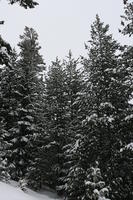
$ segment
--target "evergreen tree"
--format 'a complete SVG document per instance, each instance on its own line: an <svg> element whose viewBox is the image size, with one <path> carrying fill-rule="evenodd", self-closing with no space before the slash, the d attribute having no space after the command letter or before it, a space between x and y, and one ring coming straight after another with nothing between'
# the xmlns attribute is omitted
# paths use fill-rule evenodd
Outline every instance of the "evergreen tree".
<svg viewBox="0 0 133 200"><path fill-rule="evenodd" d="M91 39L90 41L91 47L89 51L89 55L88 62L84 62L86 68L88 68L89 77L87 89L88 89L88 101L87 105L88 105L86 120L83 121L83 126L89 127L85 129L85 148L90 148L87 152L89 153L88 158L90 162L93 162L98 159L103 159L103 163L109 159L112 153L112 145L114 138L114 134L112 138L112 123L115 117L114 112L115 114L115 108L120 101L121 97L117 93L119 86L119 82L116 86L118 77L117 70L117 59L115 53L119 45L112 39L112 35L107 35L108 29L108 25L104 26L100 20L98 16L96 16L96 20L91 27ZM86 44L86 48L89 49L89 48ZM103 155L104 153L104 159L102 155Z"/></svg>
<svg viewBox="0 0 133 200"><path fill-rule="evenodd" d="M63 69L62 65L59 59L57 58L55 62L52 62L52 66L50 67L45 81L46 87L46 91L45 104L46 108L45 116L47 124L46 125L47 138L45 147L44 148L45 162L46 162L44 170L45 172L46 180L46 184L47 184L53 188L60 185L60 179L59 179L62 175L62 169L64 158L64 154L63 147L66 143L67 139L66 131L67 127L66 120L66 95L65 90L66 92L65 85L65 73ZM57 188L58 191L58 187Z"/></svg>
<svg viewBox="0 0 133 200"><path fill-rule="evenodd" d="M85 172L83 168L79 165L78 164L73 168L72 168L70 172L68 178L69 176L69 180L68 183L70 183L66 186L68 186L67 189L67 194L68 200L72 200L76 199L80 200L84 200L86 199L85 188L85 181L84 183L85 177Z"/></svg>
<svg viewBox="0 0 133 200"><path fill-rule="evenodd" d="M124 7L125 15L122 15L121 18L122 18L121 25L123 26L123 30L122 31L120 29L120 32L122 32L124 35L129 34L127 35L132 36L133 32L133 2L131 2L128 0L123 0L124 4Z"/></svg>
<svg viewBox="0 0 133 200"><path fill-rule="evenodd" d="M132 142L127 145L126 145L122 148L120 150L114 157L113 160L112 170L114 179L113 178L112 185L112 199L124 200L129 199L129 200L133 199L133 192L132 194L133 188L133 180L132 182L133 176L133 144Z"/></svg>
<svg viewBox="0 0 133 200"><path fill-rule="evenodd" d="M100 168L98 166L98 162L95 162L95 167L89 167L91 168L87 170L87 177L85 181L86 191L86 193L87 199L92 200L109 200L108 198L109 194L109 190L106 186L105 188L105 182L104 182L102 177L101 174Z"/></svg>
<svg viewBox="0 0 133 200"><path fill-rule="evenodd" d="M70 146L69 144L68 148L69 147L66 153L67 153L66 157L67 159L66 166L70 168L69 169L67 172L67 175L65 179L66 182L65 187L65 196L66 196L68 200L75 200L73 199L83 200L87 199L86 192L86 187L85 182L86 176L86 172L83 167L82 162L80 155L80 150L79 148L81 144L80 143L81 140L79 139L77 139L76 143ZM76 140L76 137L75 138Z"/></svg>
<svg viewBox="0 0 133 200"><path fill-rule="evenodd" d="M133 76L132 67L132 47L125 46L127 47L125 48L124 46L124 50L121 54L121 59L119 64L125 73L125 78L123 79L123 83L127 86L128 86L126 90L125 91L126 94L128 94L127 98L128 102L127 103L127 107L123 107L124 113L125 111L125 116L121 121L120 125L119 126L119 133L123 135L122 137L123 137L122 141L123 144L119 151L115 154L112 160L112 172L111 177L113 177L112 186L113 194L112 199L124 199L122 200L128 199L132 199L133 197L132 191L133 189L132 179L133 175L132 170L132 150L130 147L132 143L133 139L133 135L132 131L133 127L133 114L132 116L133 110L133 106L132 101L133 95L132 90L133 92L132 83L132 74Z"/></svg>
<svg viewBox="0 0 133 200"><path fill-rule="evenodd" d="M44 184L46 180L45 179L45 170L44 172L45 166L45 154L44 152L45 146L47 139L46 127L45 110L45 87L44 82L42 77L39 78L41 78L39 82L38 89L38 96L36 100L35 107L36 114L35 118L37 131L37 135L35 136L34 149L34 159L31 163L28 169L28 182L29 186L30 186L36 190L40 190Z"/></svg>
<svg viewBox="0 0 133 200"><path fill-rule="evenodd" d="M133 82L133 72L132 67L133 63L132 59L133 55L133 47L125 45L126 46L122 47L121 60L120 64L126 71L125 77L126 77L124 81L125 85L128 85L128 93L126 90L126 93L130 94L128 98L128 108L126 112L127 115L123 121L123 131L125 131L125 136L126 134L125 140L125 144L117 153L114 157L113 159L114 163L114 165L112 165L112 170L114 173L113 188L112 186L113 192L113 199L132 199L133 197L133 192L132 194L133 188L133 184L132 179L133 175L132 170L132 157L133 159L132 150L132 145L133 135L132 131L133 127L132 128L133 120L133 115L132 117L133 109L132 99L133 97L133 86L132 88ZM121 31L123 35L127 35L132 38L133 30L133 3L127 0L124 0L124 3L125 15L120 16L122 17L121 25L123 26L123 30Z"/></svg>
<svg viewBox="0 0 133 200"><path fill-rule="evenodd" d="M13 73L12 64L13 52L10 47L7 43L2 43L2 49L3 47L1 58L2 58L1 62L0 81L1 86L0 87L0 116L1 132L0 141L1 145L0 149L1 153L1 169L4 168L5 174L5 180L9 179L9 176L11 168L10 163L8 158L10 157L11 149L10 151L11 143L11 142L9 138L9 131L12 126L13 128L14 120L13 122L14 116L13 111L15 104L16 106L15 99L13 99L13 93L12 88L14 87L13 83L14 84L15 77ZM8 48L9 46L9 50Z"/></svg>
<svg viewBox="0 0 133 200"><path fill-rule="evenodd" d="M67 60L64 60L64 67L66 79L66 98L67 96L66 102L67 104L66 109L66 113L67 133L67 140L66 144L63 148L64 152L64 162L62 172L63 170L62 181L62 186L60 186L60 189L65 190L65 193L68 193L67 188L70 183L69 179L67 175L70 177L71 170L75 167L77 160L75 160L75 154L74 147L77 145L82 133L81 126L83 116L82 109L82 98L83 94L82 93L83 87L81 70L78 69L79 61L79 59L75 60L72 55L71 51L69 51L69 56L68 54Z"/></svg>
<svg viewBox="0 0 133 200"><path fill-rule="evenodd" d="M11 150L10 152L11 143L8 138L9 138L9 126L10 128L13 124L13 122L11 119L11 113L12 113L15 101L11 99L13 98L12 94L13 81L14 83L15 77L13 73L12 72L12 65L14 54L12 50L10 45L2 39L1 35L0 37L0 128L1 126L0 135L0 156L1 180L6 181L8 181L10 178L10 174L12 166L10 166L9 157Z"/></svg>
<svg viewBox="0 0 133 200"><path fill-rule="evenodd" d="M20 36L21 40L19 44L20 50L20 56L16 66L17 72L17 89L13 92L17 95L14 96L17 101L17 106L16 110L17 118L15 121L15 126L10 127L10 131L9 131L11 139L12 144L11 149L12 150L11 159L15 167L15 179L19 180L28 176L27 172L29 167L30 168L35 158L35 153L37 150L35 143L38 136L38 128L39 126L36 117L38 111L37 107L39 103L38 104L38 99L40 84L39 77L42 72L44 64L42 57L39 53L40 47L37 40L38 36L36 32L31 28L26 27L24 35Z"/></svg>
<svg viewBox="0 0 133 200"><path fill-rule="evenodd" d="M124 66L120 64L121 60L116 53L119 48L119 46L115 40L113 40L112 35L108 34L108 25L104 26L100 20L98 16L96 16L96 20L91 27L91 38L90 43L91 45L90 49L87 44L86 47L89 52L89 58L85 60L84 64L87 69L88 67L89 79L87 84L88 92L88 108L87 113L86 120L83 120L84 137L81 143L80 150L81 157L83 166L86 171L91 163L92 166L96 159L99 161L101 171L106 179L108 184L112 185L113 177L110 173L116 173L111 171L114 163L114 157L123 145L128 144L131 140L132 135L131 132L131 123L129 127L125 119L129 115L131 111L128 101L131 93L129 85L128 76L128 70Z"/></svg>
<svg viewBox="0 0 133 200"><path fill-rule="evenodd" d="M6 152L7 151L6 155L10 169L10 174L12 179L18 180L18 170L15 168L16 164L16 160L18 160L18 154L17 150L18 144L17 136L18 138L19 128L17 123L18 121L18 113L19 101L21 97L20 93L18 91L18 71L16 66L16 62L17 56L15 52L14 52L10 58L10 62L11 68L6 67L2 75L3 75L1 83L2 91L2 102L1 113L4 119L6 131L7 133L5 139L5 141L9 143L10 144L8 148L7 146Z"/></svg>
<svg viewBox="0 0 133 200"><path fill-rule="evenodd" d="M5 129L5 125L3 121L1 119L0 124L0 181L8 182L10 179L9 170L8 163L6 155L7 151L7 149L9 146L10 145L6 142L5 138L7 133Z"/></svg>

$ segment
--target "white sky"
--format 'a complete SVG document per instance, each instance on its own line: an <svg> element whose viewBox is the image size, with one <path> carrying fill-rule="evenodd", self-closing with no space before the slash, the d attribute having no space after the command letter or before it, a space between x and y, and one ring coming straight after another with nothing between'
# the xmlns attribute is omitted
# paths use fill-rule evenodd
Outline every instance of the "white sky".
<svg viewBox="0 0 133 200"><path fill-rule="evenodd" d="M50 63L57 56L61 58L65 57L68 53L69 49L71 49L75 57L85 54L84 46L84 42L88 41L90 37L90 26L95 19L96 14L98 13L102 21L103 21L107 24L110 24L110 32L113 33L114 38L123 44L130 44L132 40L118 33L118 28L120 28L120 16L123 12L123 0L38 0L40 5L34 9L30 9L26 10L22 8L17 5L9 6L6 0L0 0L0 20L5 20L5 25L0 27L0 33L4 39L8 41L12 46L12 47L16 47L19 40L19 34L23 35L24 27L26 26L34 28L37 32L39 36L39 42L42 47L41 52L44 58L46 63Z"/></svg>

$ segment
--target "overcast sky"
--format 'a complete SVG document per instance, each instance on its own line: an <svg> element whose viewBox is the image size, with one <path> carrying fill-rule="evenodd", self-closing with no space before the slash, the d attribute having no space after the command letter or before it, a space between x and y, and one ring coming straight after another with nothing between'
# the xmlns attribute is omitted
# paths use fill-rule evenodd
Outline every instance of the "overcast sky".
<svg viewBox="0 0 133 200"><path fill-rule="evenodd" d="M0 0L0 20L5 20L5 25L0 27L0 33L4 39L5 39L14 47L16 46L19 40L19 34L23 35L24 27L26 26L34 28L37 32L39 36L39 41L42 48L41 52L46 62L50 63L51 60L54 60L57 55L60 59L64 57L68 54L69 49L71 49L75 57L78 57L80 55L84 55L85 52L84 47L84 42L88 41L90 36L90 26L95 19L96 14L98 13L102 21L103 21L107 24L110 24L110 32L113 33L114 38L118 40L123 44L130 44L131 40L127 37L122 36L118 32L118 28L120 28L120 16L123 12L123 0L38 0L40 5L35 8L36 9L26 10L22 8L17 5L9 6L6 0Z"/></svg>

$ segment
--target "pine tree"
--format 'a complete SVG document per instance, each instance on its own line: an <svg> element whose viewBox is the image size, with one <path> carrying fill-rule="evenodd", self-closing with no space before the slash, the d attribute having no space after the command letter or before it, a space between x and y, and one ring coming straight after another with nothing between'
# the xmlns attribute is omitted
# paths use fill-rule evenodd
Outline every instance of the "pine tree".
<svg viewBox="0 0 133 200"><path fill-rule="evenodd" d="M98 163L96 160L94 167L89 167L91 168L87 170L87 176L85 182L86 189L86 193L87 199L92 200L110 200L108 199L109 193L109 189L105 186L105 182L104 182L102 177L101 174L100 168L98 167Z"/></svg>
<svg viewBox="0 0 133 200"><path fill-rule="evenodd" d="M125 35L127 35L132 36L133 32L133 2L131 2L128 0L123 0L124 4L124 7L125 15L122 15L121 18L122 18L121 25L123 26L123 30L121 31L120 29L120 33L121 32Z"/></svg>
<svg viewBox="0 0 133 200"><path fill-rule="evenodd" d="M67 199L70 200L78 199L79 200L88 200L86 199L85 186L85 172L83 168L82 168L80 164L77 164L75 167L71 168L71 170L68 176L69 180L68 179L67 195Z"/></svg>
<svg viewBox="0 0 133 200"><path fill-rule="evenodd" d="M59 59L57 58L55 62L52 62L52 66L50 67L45 81L46 87L46 93L45 102L46 106L45 110L46 110L45 114L46 122L47 122L46 127L47 137L46 144L44 148L45 162L46 162L44 171L45 171L46 180L46 184L47 184L53 188L60 185L60 181L59 179L62 175L62 169L64 157L63 152L64 154L63 147L66 143L67 139L66 131L67 127L66 120L66 97L65 90L66 92L65 85L65 74L61 63ZM58 191L58 187L57 188Z"/></svg>
<svg viewBox="0 0 133 200"><path fill-rule="evenodd" d="M67 176L65 178L66 183L65 186L65 195L68 200L72 200L77 199L82 200L86 200L86 185L85 187L86 172L83 167L82 162L80 155L80 149L79 149L81 144L80 143L81 139L78 138L75 144L67 146L69 147L66 153L67 153L66 156L67 159L66 166L70 168L69 169L67 172ZM76 140L76 137L75 138Z"/></svg>
<svg viewBox="0 0 133 200"><path fill-rule="evenodd" d="M133 91L132 84L132 55L132 47L124 47L124 51L122 51L121 55L121 59L119 64L122 70L126 72L123 81L124 85L128 88L123 92L128 95L127 96L127 103L124 108L124 104L123 106L124 115L119 126L119 132L121 136L122 134L122 145L119 151L118 150L112 159L112 171L111 176L113 181L112 182L112 190L113 196L112 194L112 199L122 199L124 200L133 198L132 189L133 191L132 176L133 178L132 167L132 159L133 155L132 154L132 149L129 147L132 145L133 135L132 131L133 129L133 114L132 116L133 111L133 107L132 100L133 96L132 91Z"/></svg>
<svg viewBox="0 0 133 200"><path fill-rule="evenodd" d="M128 102L128 106L126 110L125 111L126 115L124 120L122 122L122 127L125 137L124 136L125 142L125 143L121 149L116 154L113 159L112 171L114 172L113 177L113 182L112 186L113 192L113 199L124 199L122 200L128 199L132 199L133 197L133 192L132 194L133 189L132 176L133 178L132 167L132 157L133 159L132 150L132 145L133 135L132 131L133 127L132 128L133 120L133 115L132 117L133 109L132 99L133 97L133 92L132 94L133 89L132 84L133 86L133 78L132 80L133 75L132 64L133 64L132 60L133 54L133 47L125 45L125 46L121 48L122 52L121 53L121 58L120 62L121 68L126 71L125 75L124 84L128 85L128 89L124 92L129 95L127 95ZM129 0L124 0L124 3L125 15L120 16L122 17L121 25L123 26L123 30L119 30L123 35L127 35L132 38L133 30L133 3L128 1Z"/></svg>
<svg viewBox="0 0 133 200"><path fill-rule="evenodd" d="M9 145L6 141L5 138L7 134L5 127L5 125L2 119L1 118L0 125L0 181L8 182L10 179L9 170L7 157L6 155L8 147L9 149Z"/></svg>
<svg viewBox="0 0 133 200"><path fill-rule="evenodd" d="M76 145L77 145L82 133L81 126L83 116L82 109L82 95L83 85L82 80L83 82L81 71L78 67L79 63L79 59L75 60L72 55L71 51L69 51L69 56L68 54L67 60L64 60L64 67L66 78L66 100L67 104L66 109L66 113L67 133L67 140L66 144L63 148L64 152L64 162L62 172L63 170L62 181L62 186L59 188L67 194L68 193L67 188L70 183L69 179L70 177L71 170L77 166L75 166L77 161L78 160L75 160L76 155L74 149Z"/></svg>
<svg viewBox="0 0 133 200"><path fill-rule="evenodd" d="M36 105L35 103L36 109L36 114L35 118L36 122L37 134L35 138L34 147L34 159L31 163L28 169L28 182L29 186L36 190L40 190L41 189L45 182L45 173L44 168L45 170L45 157L44 152L45 146L47 139L46 127L45 110L45 87L44 82L42 77L38 86L38 97L36 100Z"/></svg>
<svg viewBox="0 0 133 200"><path fill-rule="evenodd" d="M91 27L91 39L90 41L91 47L89 51L89 55L88 62L84 61L85 66L88 70L89 75L88 84L88 113L85 120L83 122L83 126L87 126L85 135L86 139L84 139L85 143L85 148L89 148L88 152L89 154L89 162L93 162L98 159L105 159L101 161L104 162L110 158L111 154L112 154L111 149L114 137L112 137L112 123L114 119L115 108L120 101L121 97L117 95L117 89L120 85L116 85L117 83L118 76L116 72L117 70L117 59L115 53L119 45L112 39L112 35L107 35L108 29L108 25L104 26L100 20L98 16L96 16L96 20ZM86 46L88 50L88 46L86 45ZM104 158L102 158L103 156L104 153Z"/></svg>
<svg viewBox="0 0 133 200"><path fill-rule="evenodd" d="M85 60L84 64L87 69L88 67L89 78L87 83L88 93L88 100L87 104L88 106L86 120L83 120L83 124L84 134L83 141L81 142L82 146L80 147L81 155L82 162L86 171L88 166L98 160L100 165L100 168L106 179L107 183L111 185L113 181L113 175L109 173L116 173L111 171L114 163L114 157L123 145L128 144L131 140L131 130L125 120L126 117L130 114L131 110L128 102L131 94L128 78L128 71L126 67L121 64L121 59L118 54L119 46L115 40L113 40L112 35L108 34L109 25L104 26L100 20L98 16L96 16L96 20L91 27L91 40L89 41L91 45L89 49L88 45L85 45L89 52L89 58Z"/></svg>
<svg viewBox="0 0 133 200"><path fill-rule="evenodd" d="M16 82L14 71L12 67L13 61L13 54L14 56L13 50L12 52L10 47L8 50L2 51L2 55L6 56L6 60L4 59L5 57L3 57L1 72L1 84L0 91L1 97L0 102L0 122L2 127L1 132L1 145L2 143L1 151L3 151L1 159L1 163L3 158L4 160L4 167L7 172L6 173L8 176L9 178L9 174L11 175L10 171L11 172L13 165L10 165L10 161L9 160L11 152L11 142L10 140L11 138L9 133L10 129L14 127L14 108L17 107L16 100L15 98L14 100L14 92L13 87L15 90L15 80ZM2 47L4 46L4 50L6 47L6 43L4 43L3 42ZM8 44L7 47L8 49Z"/></svg>
<svg viewBox="0 0 133 200"><path fill-rule="evenodd" d="M12 83L9 82L9 80L8 76L10 72L12 69L11 65L12 61L13 52L10 45L2 39L1 35L0 37L0 179L3 181L9 181L10 177L10 168L11 170L9 163L8 156L10 153L10 144L11 144L9 140L7 140L8 134L8 127L10 119L9 114L12 109L11 96L11 91L10 91ZM8 84L8 88L7 86Z"/></svg>
<svg viewBox="0 0 133 200"><path fill-rule="evenodd" d="M28 168L30 168L35 158L35 153L37 149L36 145L34 145L38 136L39 126L36 117L38 111L37 107L39 103L38 98L40 86L40 82L39 78L43 70L44 63L42 57L39 53L40 46L39 46L37 41L38 37L37 33L31 28L26 27L24 35L20 36L21 42L19 43L20 51L19 59L16 64L17 74L16 81L17 86L15 91L14 87L11 91L16 94L14 97L17 102L17 107L15 111L18 118L11 121L15 122L15 125L10 127L9 133L9 137L12 143L11 148L12 151L10 161L14 164L15 168L15 174L14 176L16 180L22 179L28 176L29 178L28 172Z"/></svg>
<svg viewBox="0 0 133 200"><path fill-rule="evenodd" d="M133 188L133 180L132 182L133 174L133 170L132 172L133 164L133 144L132 142L127 145L126 145L122 148L120 150L114 157L113 160L112 170L113 174L112 189L112 199L124 200L129 199L129 200L133 199L133 192L132 194Z"/></svg>
<svg viewBox="0 0 133 200"><path fill-rule="evenodd" d="M18 113L19 101L21 98L21 96L19 92L18 91L18 71L16 66L16 62L17 56L15 52L12 52L12 56L10 58L10 64L11 68L7 67L5 67L4 71L3 71L1 84L2 92L2 100L1 113L4 119L5 127L7 133L6 134L5 141L10 144L6 149L6 155L8 162L10 170L10 174L12 179L18 180L18 171L19 170L15 169L16 163L15 163L18 158L18 154L17 150L18 144L18 138L19 128L17 123L18 121Z"/></svg>

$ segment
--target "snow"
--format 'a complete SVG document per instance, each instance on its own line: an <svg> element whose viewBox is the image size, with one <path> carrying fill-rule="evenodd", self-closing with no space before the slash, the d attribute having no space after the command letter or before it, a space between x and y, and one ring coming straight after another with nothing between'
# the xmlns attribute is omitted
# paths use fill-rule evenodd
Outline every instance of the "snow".
<svg viewBox="0 0 133 200"><path fill-rule="evenodd" d="M133 150L133 142L129 143L126 147L128 149L129 149Z"/></svg>
<svg viewBox="0 0 133 200"><path fill-rule="evenodd" d="M0 63L0 69L2 69L6 66L3 64L2 66Z"/></svg>
<svg viewBox="0 0 133 200"><path fill-rule="evenodd" d="M21 141L28 142L28 138L27 138L23 136L21 140Z"/></svg>
<svg viewBox="0 0 133 200"><path fill-rule="evenodd" d="M132 119L133 119L133 114L129 115L125 118L126 121Z"/></svg>
<svg viewBox="0 0 133 200"><path fill-rule="evenodd" d="M18 186L15 182L10 183L12 184L8 184L1 182L0 183L0 199L3 200L55 200L59 199L56 194L53 193L48 191L43 192L39 193L33 191L28 189L26 192L23 192Z"/></svg>
<svg viewBox="0 0 133 200"><path fill-rule="evenodd" d="M120 149L120 153L121 152L125 150L128 149L132 151L133 151L133 142L130 143L125 146L125 147Z"/></svg>
<svg viewBox="0 0 133 200"><path fill-rule="evenodd" d="M1 47L0 49L0 53L5 54L6 54L7 57L9 57L8 52L6 47Z"/></svg>
<svg viewBox="0 0 133 200"><path fill-rule="evenodd" d="M104 102L103 104L103 101L100 105L100 107L107 107L114 108L114 106L109 102Z"/></svg>
<svg viewBox="0 0 133 200"><path fill-rule="evenodd" d="M88 122L96 118L97 118L97 114L95 113L91 115L86 117L86 118Z"/></svg>
<svg viewBox="0 0 133 200"><path fill-rule="evenodd" d="M7 48L5 47L1 47L0 52L5 53L7 53Z"/></svg>
<svg viewBox="0 0 133 200"><path fill-rule="evenodd" d="M133 100L132 98L129 102L129 104L133 105Z"/></svg>
<svg viewBox="0 0 133 200"><path fill-rule="evenodd" d="M26 121L18 121L19 126L20 125L24 125L23 124L28 126L29 125L30 126L31 125L30 122Z"/></svg>
<svg viewBox="0 0 133 200"><path fill-rule="evenodd" d="M76 151L78 149L80 140L78 139L77 138L74 148Z"/></svg>

